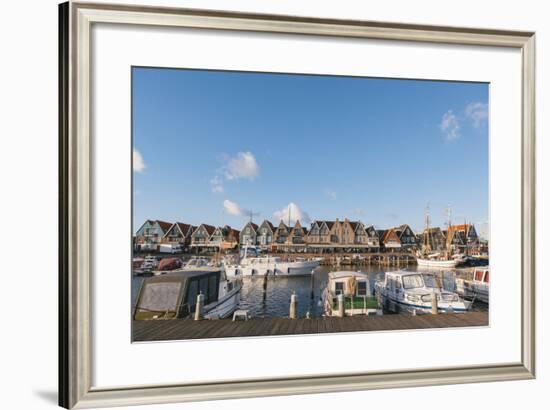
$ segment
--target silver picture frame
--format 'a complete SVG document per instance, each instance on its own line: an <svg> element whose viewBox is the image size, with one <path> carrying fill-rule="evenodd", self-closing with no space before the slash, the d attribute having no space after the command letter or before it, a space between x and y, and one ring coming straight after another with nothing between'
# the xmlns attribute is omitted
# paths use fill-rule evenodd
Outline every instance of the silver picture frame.
<svg viewBox="0 0 550 410"><path fill-rule="evenodd" d="M434 385L528 379L535 378L535 33L467 28L430 26L362 21L309 18L278 15L249 14L220 11L69 2L59 5L59 239L59 404L67 409L238 398ZM90 129L91 27L98 23L168 27L184 27L278 33L296 33L309 35L503 47L520 50L522 57L522 199L521 275L522 291L521 362L470 367L435 368L428 370L406 369L388 372L229 381L222 380L211 383L157 386L130 386L122 388L104 389L92 387L91 268L92 221L91 216L91 136Z"/></svg>

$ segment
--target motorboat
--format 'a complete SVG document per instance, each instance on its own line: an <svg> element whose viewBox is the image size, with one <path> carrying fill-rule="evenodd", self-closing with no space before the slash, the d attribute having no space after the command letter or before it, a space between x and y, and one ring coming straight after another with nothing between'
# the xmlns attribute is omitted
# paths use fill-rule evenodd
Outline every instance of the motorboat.
<svg viewBox="0 0 550 410"><path fill-rule="evenodd" d="M179 270L170 272L160 276L154 276L144 279L139 292L133 314L134 320L159 320L184 319L193 317L197 307L198 294L204 295L204 304L202 310L204 319L224 318L229 316L238 308L242 289L242 282L238 279L227 277L222 269L215 269L204 267L193 271L189 270Z"/></svg>
<svg viewBox="0 0 550 410"><path fill-rule="evenodd" d="M154 276L158 276L174 270L178 269L182 267L182 262L180 258L174 257L170 257L168 258L164 258L160 260L157 267L153 271Z"/></svg>
<svg viewBox="0 0 550 410"><path fill-rule="evenodd" d="M432 273L411 272L404 270L399 271L386 272L384 279L380 280L375 283L375 292L383 304L386 310L397 313L402 312L406 312L414 314L432 312L432 301L436 298L438 312L465 312L471 308L471 302L466 301L456 293L445 290L439 286L435 277Z"/></svg>
<svg viewBox="0 0 550 410"><path fill-rule="evenodd" d="M329 272L327 286L323 294L324 306L326 316L344 316L367 315L382 315L382 309L372 291L369 280L368 275L362 272L344 271L336 271L334 272Z"/></svg>
<svg viewBox="0 0 550 410"><path fill-rule="evenodd" d="M460 278L456 278L456 287L457 293L466 298L481 301L485 303L489 303L489 280L490 276L488 267L481 268L476 268L473 273L472 280Z"/></svg>
<svg viewBox="0 0 550 410"><path fill-rule="evenodd" d="M183 265L182 270L188 270L188 271L207 266L210 264L210 260L208 258L200 257L193 257Z"/></svg>

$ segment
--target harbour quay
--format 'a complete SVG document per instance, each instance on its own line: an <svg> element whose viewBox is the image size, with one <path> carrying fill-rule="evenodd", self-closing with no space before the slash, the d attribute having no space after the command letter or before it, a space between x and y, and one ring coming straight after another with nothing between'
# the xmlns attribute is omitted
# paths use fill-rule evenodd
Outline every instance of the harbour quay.
<svg viewBox="0 0 550 410"><path fill-rule="evenodd" d="M133 342L148 342L166 340L201 339L235 337L300 335L334 333L426 329L488 326L488 312L469 312L467 313L450 313L435 315L395 315L373 316L319 317L291 319L287 317L255 318L247 320L232 321L227 319L219 320L205 320L201 321L183 320L133 321Z"/></svg>

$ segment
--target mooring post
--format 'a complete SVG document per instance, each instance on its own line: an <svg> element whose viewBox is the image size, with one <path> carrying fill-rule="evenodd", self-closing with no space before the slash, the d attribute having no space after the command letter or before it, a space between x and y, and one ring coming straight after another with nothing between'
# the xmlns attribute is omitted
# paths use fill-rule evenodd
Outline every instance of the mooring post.
<svg viewBox="0 0 550 410"><path fill-rule="evenodd" d="M435 315L439 314L438 313L438 305L437 294L434 289L432 292L431 299L431 305L432 305L431 309L431 313Z"/></svg>
<svg viewBox="0 0 550 410"><path fill-rule="evenodd" d="M265 302L267 295L267 282L268 278L267 277L267 273L266 273L263 278L263 283L262 287L263 291L263 299Z"/></svg>
<svg viewBox="0 0 550 410"><path fill-rule="evenodd" d="M337 295L338 305L338 316L340 317L344 317L345 313L344 295L341 293Z"/></svg>
<svg viewBox="0 0 550 410"><path fill-rule="evenodd" d="M289 315L290 319L296 319L297 317L297 296L294 292L291 296L290 303L290 310Z"/></svg>
<svg viewBox="0 0 550 410"><path fill-rule="evenodd" d="M197 296L196 307L195 313L194 320L201 320L203 317L204 296L202 293Z"/></svg>

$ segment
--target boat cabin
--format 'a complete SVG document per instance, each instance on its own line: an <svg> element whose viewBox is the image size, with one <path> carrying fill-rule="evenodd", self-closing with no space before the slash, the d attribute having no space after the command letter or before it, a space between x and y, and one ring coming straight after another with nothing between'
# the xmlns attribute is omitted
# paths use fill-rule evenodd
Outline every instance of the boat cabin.
<svg viewBox="0 0 550 410"><path fill-rule="evenodd" d="M369 279L367 274L359 272L347 271L329 272L329 279L325 293L325 313L329 316L334 316L382 314L378 301L372 294Z"/></svg>
<svg viewBox="0 0 550 410"><path fill-rule="evenodd" d="M368 275L360 272L344 271L332 272L329 275L329 280L328 287L332 295L336 296L342 294L349 297L354 296L358 296L363 297L372 295L369 282Z"/></svg>
<svg viewBox="0 0 550 410"><path fill-rule="evenodd" d="M183 319L195 312L197 297L201 293L205 296L204 305L206 306L214 302L218 301L220 280L222 280L222 270L181 271L144 279L140 289L133 315L134 320L177 319ZM233 285L229 281L228 286Z"/></svg>
<svg viewBox="0 0 550 410"><path fill-rule="evenodd" d="M474 275L473 280L476 282L480 282L489 284L489 269L477 269L474 271Z"/></svg>

